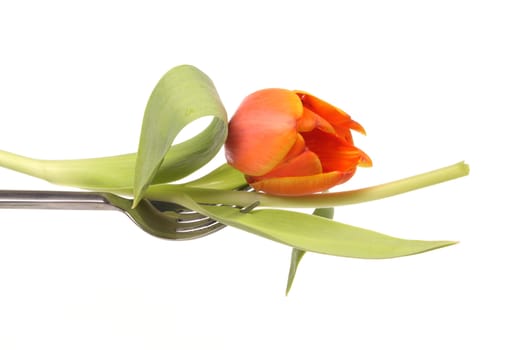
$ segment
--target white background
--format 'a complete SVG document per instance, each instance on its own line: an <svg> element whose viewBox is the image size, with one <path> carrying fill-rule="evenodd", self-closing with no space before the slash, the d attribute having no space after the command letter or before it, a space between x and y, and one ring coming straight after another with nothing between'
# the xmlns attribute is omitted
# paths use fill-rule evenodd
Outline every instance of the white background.
<svg viewBox="0 0 525 350"><path fill-rule="evenodd" d="M367 129L368 137L356 136L356 143L372 157L375 167L361 170L341 190L377 184L466 160L471 166L471 176L387 200L336 209L336 220L406 238L460 240L459 245L412 257L378 261L346 259L307 253L289 297L284 296L290 248L231 228L200 240L177 243L155 239L139 230L125 216L114 212L0 211L0 349L258 349L287 348L346 349L524 349L524 263L522 129L524 116L524 13L516 1L272 1L204 1L86 1L1 1L0 5L0 149L40 158L80 158L136 151L143 110L153 86L166 71L179 64L193 64L208 74L214 81L228 111L232 114L244 96L260 88L277 87L306 90L346 110ZM64 189L0 168L0 189ZM213 165L223 163L222 152Z"/></svg>

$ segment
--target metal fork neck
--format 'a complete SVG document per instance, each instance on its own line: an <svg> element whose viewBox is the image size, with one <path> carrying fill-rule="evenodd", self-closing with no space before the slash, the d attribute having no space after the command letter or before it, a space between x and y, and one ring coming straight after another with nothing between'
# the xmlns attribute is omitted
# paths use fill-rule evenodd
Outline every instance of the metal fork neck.
<svg viewBox="0 0 525 350"><path fill-rule="evenodd" d="M95 192L53 191L10 190L0 190L0 209L58 209L91 210L116 210L118 209L111 205L104 195Z"/></svg>

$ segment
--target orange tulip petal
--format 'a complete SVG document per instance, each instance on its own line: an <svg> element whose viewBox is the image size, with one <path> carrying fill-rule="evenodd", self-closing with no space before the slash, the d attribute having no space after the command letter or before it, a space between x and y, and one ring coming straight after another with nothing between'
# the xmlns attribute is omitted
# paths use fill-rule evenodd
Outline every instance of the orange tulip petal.
<svg viewBox="0 0 525 350"><path fill-rule="evenodd" d="M340 171L344 172L349 171L357 166L362 161L364 165L370 159L363 151L353 146L353 144L342 139L334 135L325 133L316 129L310 132L301 134L305 140L307 148L309 149L319 156L323 167L323 172Z"/></svg>
<svg viewBox="0 0 525 350"><path fill-rule="evenodd" d="M246 174L258 176L263 175L271 170L282 161L296 142L296 121L302 114L303 109L300 99L293 92L282 89L265 89L248 96L243 102L231 120L229 126L229 132L225 147L227 160L234 167Z"/></svg>
<svg viewBox="0 0 525 350"><path fill-rule="evenodd" d="M332 172L308 176L275 178L262 180L248 183L256 190L270 194L284 196L297 196L310 194L325 191L349 179L353 174L353 172L347 173L336 171Z"/></svg>
<svg viewBox="0 0 525 350"><path fill-rule="evenodd" d="M287 155L284 158L282 162L283 163L287 162L292 159L296 157L304 152L306 148L305 141L301 134L296 134L296 141L289 151Z"/></svg>
<svg viewBox="0 0 525 350"><path fill-rule="evenodd" d="M355 174L356 170L356 168L353 168L348 171L343 173L343 175L339 181L336 185L342 184L350 179Z"/></svg>
<svg viewBox="0 0 525 350"><path fill-rule="evenodd" d="M299 119L297 124L297 128L299 132L306 132L311 131L316 128L328 133L336 134L336 131L332 125L322 117L316 113L305 107L303 111L303 116Z"/></svg>
<svg viewBox="0 0 525 350"><path fill-rule="evenodd" d="M294 177L314 175L322 173L322 166L318 156L314 153L307 150L298 156L284 163L279 165L271 171L263 176L257 177L251 177L251 180L256 181L272 178L285 177Z"/></svg>
<svg viewBox="0 0 525 350"><path fill-rule="evenodd" d="M366 132L363 126L362 126L357 122L355 120L351 119L350 129L354 130L364 135L366 135Z"/></svg>
<svg viewBox="0 0 525 350"><path fill-rule="evenodd" d="M363 151L359 149L357 149L361 152L361 156L359 160L358 166L365 167L371 167L373 164L371 158Z"/></svg>
<svg viewBox="0 0 525 350"><path fill-rule="evenodd" d="M300 132L305 132L313 130L316 126L317 123L316 118L317 115L306 108L304 108L303 113L303 115L297 121L297 130Z"/></svg>
<svg viewBox="0 0 525 350"><path fill-rule="evenodd" d="M348 130L351 129L359 132L365 134L364 128L358 123L351 119L351 117L347 113L323 100L303 91L295 91L302 101L304 107L310 109L328 121L333 126L340 137L347 138L349 134Z"/></svg>

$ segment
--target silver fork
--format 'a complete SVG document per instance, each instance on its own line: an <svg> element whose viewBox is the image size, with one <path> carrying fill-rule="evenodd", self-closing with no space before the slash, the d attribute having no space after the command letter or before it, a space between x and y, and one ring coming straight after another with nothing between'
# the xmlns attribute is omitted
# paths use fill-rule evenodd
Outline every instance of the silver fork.
<svg viewBox="0 0 525 350"><path fill-rule="evenodd" d="M174 203L156 201L142 200L136 208L132 208L132 201L113 194L100 192L52 191L4 190L0 190L0 209L69 209L78 210L117 210L124 213L144 231L156 237L174 240L186 240L202 237L222 229L225 225L199 213Z"/></svg>

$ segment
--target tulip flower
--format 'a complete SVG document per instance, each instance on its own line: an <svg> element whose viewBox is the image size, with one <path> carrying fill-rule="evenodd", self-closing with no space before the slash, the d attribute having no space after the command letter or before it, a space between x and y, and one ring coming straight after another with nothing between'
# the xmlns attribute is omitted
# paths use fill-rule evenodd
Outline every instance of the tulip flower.
<svg viewBox="0 0 525 350"><path fill-rule="evenodd" d="M304 195L327 190L332 187L344 183L354 175L357 166L372 166L371 160L363 151L354 146L351 130L365 134L364 128L343 111L312 95L304 92L273 88L258 91L246 97L230 121L228 137L225 146L227 160L230 165L244 173L247 181L254 189L275 195L288 196Z"/></svg>
<svg viewBox="0 0 525 350"><path fill-rule="evenodd" d="M366 188L328 193L319 193L350 179L358 166L371 166L371 159L354 144L351 131L365 133L363 127L341 110L305 92L280 89L267 89L256 92L245 99L229 123L226 111L210 78L194 66L184 65L174 68L165 74L153 90L145 110L138 152L108 157L64 160L36 159L0 150L0 166L58 184L99 192L98 196L109 195L117 201L118 208L134 217L139 216L138 224L153 235L176 240L200 237L228 225L293 247L287 287L288 293L302 255L307 251L338 256L367 259L386 259L416 254L452 245L455 241L427 241L396 238L381 233L331 220L334 206L349 205L390 197L464 176L469 173L469 166L463 162L406 178ZM212 160L224 144L229 165L223 165L203 177L184 183L172 183L187 176ZM23 198L29 199L38 192L0 191L0 208L22 208ZM177 136L188 124L204 116L214 117L209 125L189 140L174 144ZM181 206L204 218L181 223ZM318 208L311 215L283 208ZM265 193L237 190L247 183L257 190ZM155 209L159 201L166 203L162 210ZM123 197L133 197L133 203Z"/></svg>

